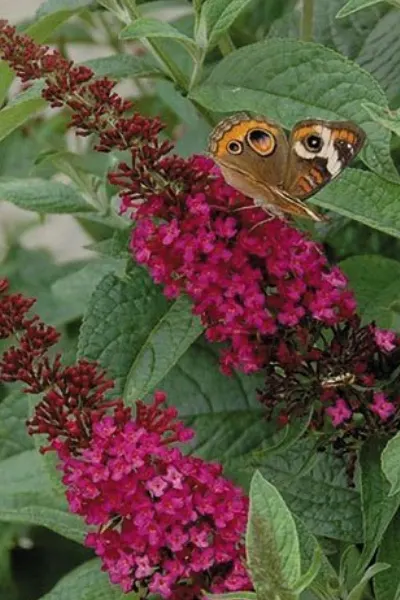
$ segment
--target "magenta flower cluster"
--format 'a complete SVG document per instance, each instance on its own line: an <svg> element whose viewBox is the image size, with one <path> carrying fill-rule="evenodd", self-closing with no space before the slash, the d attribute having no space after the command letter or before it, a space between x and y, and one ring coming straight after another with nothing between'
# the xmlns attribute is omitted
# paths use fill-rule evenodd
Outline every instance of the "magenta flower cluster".
<svg viewBox="0 0 400 600"><path fill-rule="evenodd" d="M171 446L174 441L187 442L194 433L175 420L176 409L162 407L166 395L159 392L150 407L138 402L136 420L127 413L121 418L106 415L94 423L90 443L79 455L73 454L66 443L59 439L52 442L59 456L70 509L84 518L86 523L97 528L87 535L86 542L100 557L112 583L119 584L125 593L142 587L164 598L196 598L204 588L216 592L252 589L244 564L244 533L247 519L248 501L241 490L221 476L222 466L184 455L178 448Z"/></svg>
<svg viewBox="0 0 400 600"><path fill-rule="evenodd" d="M123 211L134 207L134 217L137 225L132 234L131 246L136 260L147 266L154 280L163 285L165 293L170 299L185 291L194 302L194 313L200 315L206 329L205 334L209 341L228 343L222 358L222 370L229 374L234 367L248 373L261 369L271 360L274 343L311 319L326 325L333 325L351 316L355 309L355 297L346 289L347 281L338 268L330 268L319 246L279 218L257 225L266 216L261 210L253 208L247 199L226 184L211 160L198 156L193 163L193 172L209 173L209 182L203 191L193 195L189 192L183 201L174 203L164 195L155 196L144 204L137 204L128 197L123 198ZM154 221L153 217L159 217L164 222Z"/></svg>

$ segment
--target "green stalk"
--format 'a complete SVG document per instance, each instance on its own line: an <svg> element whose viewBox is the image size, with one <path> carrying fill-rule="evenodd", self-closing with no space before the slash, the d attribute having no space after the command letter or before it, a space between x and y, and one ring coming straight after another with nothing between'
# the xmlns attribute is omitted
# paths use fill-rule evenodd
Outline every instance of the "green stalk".
<svg viewBox="0 0 400 600"><path fill-rule="evenodd" d="M313 28L314 6L314 0L303 0L302 4L301 27L301 39L304 41L313 41Z"/></svg>
<svg viewBox="0 0 400 600"><path fill-rule="evenodd" d="M185 75L163 50L158 42L153 39L147 39L142 43L145 43L156 57L164 66L169 73L174 82L182 89L186 91L188 90L189 83ZM132 20L137 19L141 17L139 9L138 9L134 0L123 0L128 13Z"/></svg>

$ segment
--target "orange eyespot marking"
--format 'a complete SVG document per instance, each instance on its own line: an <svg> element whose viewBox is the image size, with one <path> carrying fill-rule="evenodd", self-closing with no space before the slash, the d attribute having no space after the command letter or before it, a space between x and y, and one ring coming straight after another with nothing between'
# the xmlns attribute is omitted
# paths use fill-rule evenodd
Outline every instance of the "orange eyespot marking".
<svg viewBox="0 0 400 600"><path fill-rule="evenodd" d="M225 132L221 136L218 140L215 140L215 144L213 152L215 156L219 157L226 154L229 143L233 140L243 142L248 134L251 130L263 130L270 135L273 141L278 132L278 129L269 123L268 124L254 119L255 120L247 120L236 124L231 127Z"/></svg>
<svg viewBox="0 0 400 600"><path fill-rule="evenodd" d="M258 154L262 156L267 156L271 154L274 150L276 146L276 140L269 130L267 130L261 127L260 127L249 130L246 136L246 140L249 146Z"/></svg>

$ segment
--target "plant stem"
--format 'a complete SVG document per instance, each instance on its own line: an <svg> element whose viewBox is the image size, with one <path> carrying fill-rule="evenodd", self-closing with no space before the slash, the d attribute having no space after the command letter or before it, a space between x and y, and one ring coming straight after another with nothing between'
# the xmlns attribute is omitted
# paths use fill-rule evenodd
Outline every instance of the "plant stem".
<svg viewBox="0 0 400 600"><path fill-rule="evenodd" d="M314 0L302 0L301 30L301 39L304 41L312 41L313 37L313 27L314 5Z"/></svg>
<svg viewBox="0 0 400 600"><path fill-rule="evenodd" d="M173 60L171 60L167 53L165 53L160 44L155 39L147 39L142 41L152 52L155 57L159 60L166 69L175 83L181 88L187 91L189 83L186 77ZM135 0L124 0L124 4L132 20L137 19L141 17L140 12L134 1Z"/></svg>

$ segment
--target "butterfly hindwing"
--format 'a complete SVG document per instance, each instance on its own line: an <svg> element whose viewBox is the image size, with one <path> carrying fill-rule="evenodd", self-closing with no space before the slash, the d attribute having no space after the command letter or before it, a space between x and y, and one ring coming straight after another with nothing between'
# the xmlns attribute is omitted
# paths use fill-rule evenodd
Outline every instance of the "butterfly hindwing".
<svg viewBox="0 0 400 600"><path fill-rule="evenodd" d="M362 147L365 139L365 132L354 123L349 121L304 120L296 124L291 133L289 141L289 155L287 169L283 187L287 193L301 200L308 198L313 195L341 173L350 162L358 153Z"/></svg>

